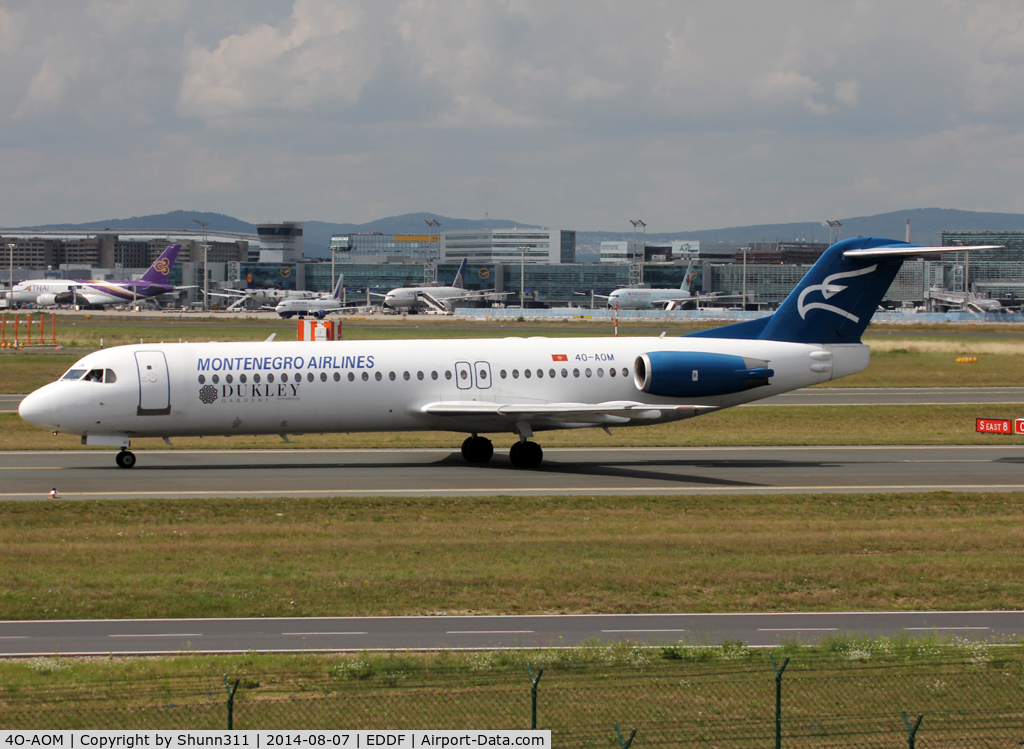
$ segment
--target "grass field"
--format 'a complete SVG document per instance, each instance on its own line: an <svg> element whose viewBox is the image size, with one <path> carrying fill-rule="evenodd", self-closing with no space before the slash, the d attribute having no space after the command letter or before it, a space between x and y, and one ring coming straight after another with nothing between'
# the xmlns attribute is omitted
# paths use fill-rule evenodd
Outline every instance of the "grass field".
<svg viewBox="0 0 1024 749"><path fill-rule="evenodd" d="M1002 609L1018 607L1024 598L1024 494L928 494L905 495L677 497L600 497L350 498L0 503L0 543L5 561L0 606L8 619L159 617L403 615L407 614Z"/></svg>

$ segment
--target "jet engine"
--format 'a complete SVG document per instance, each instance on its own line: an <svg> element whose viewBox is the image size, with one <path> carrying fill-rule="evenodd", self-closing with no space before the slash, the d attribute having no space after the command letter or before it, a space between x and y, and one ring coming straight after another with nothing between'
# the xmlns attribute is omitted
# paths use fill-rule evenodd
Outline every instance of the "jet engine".
<svg viewBox="0 0 1024 749"><path fill-rule="evenodd" d="M40 294L36 297L35 304L42 307L57 305L57 294L51 293L46 293L44 294Z"/></svg>
<svg viewBox="0 0 1024 749"><path fill-rule="evenodd" d="M768 385L775 372L767 367L767 361L734 355L710 353L665 351L645 353L637 357L634 364L634 382L639 389L652 395L677 398L691 398L730 394Z"/></svg>

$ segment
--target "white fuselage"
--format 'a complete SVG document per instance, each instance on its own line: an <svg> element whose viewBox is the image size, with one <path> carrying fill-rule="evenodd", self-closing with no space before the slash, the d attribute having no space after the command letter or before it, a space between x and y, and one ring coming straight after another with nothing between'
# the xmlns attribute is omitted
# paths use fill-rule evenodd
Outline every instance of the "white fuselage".
<svg viewBox="0 0 1024 749"><path fill-rule="evenodd" d="M466 289L455 287L427 287L405 287L393 289L386 294L383 302L384 306L394 309L424 309L432 307L420 297L426 293L443 304L471 295Z"/></svg>
<svg viewBox="0 0 1024 749"><path fill-rule="evenodd" d="M646 309L661 308L670 302L685 300L692 298L688 291L681 289L659 289L623 288L614 290L609 296L608 301L609 307L621 309Z"/></svg>
<svg viewBox="0 0 1024 749"><path fill-rule="evenodd" d="M861 371L869 361L868 346L800 344L770 341L685 337L664 339L628 338L501 339L155 344L123 346L94 352L79 360L64 378L27 395L19 410L24 419L45 429L74 434L132 437L419 430L444 430L460 432L508 432L522 429L493 411L494 404L530 406L621 403L671 406L681 399L653 396L641 390L635 375L638 357L653 352L699 352L732 354L766 361L774 372L768 385L726 395L682 401L712 409L733 406ZM602 425L551 420L541 414L528 418L533 431ZM439 415L428 406L456 404L457 416ZM650 424L682 417L668 410L641 423ZM100 371L101 382L88 381L85 374ZM463 412L476 407L483 409L479 415Z"/></svg>
<svg viewBox="0 0 1024 749"><path fill-rule="evenodd" d="M284 299L276 305L275 312L284 317L289 317L296 314L337 311L341 306L340 300L333 297L297 299L292 298Z"/></svg>

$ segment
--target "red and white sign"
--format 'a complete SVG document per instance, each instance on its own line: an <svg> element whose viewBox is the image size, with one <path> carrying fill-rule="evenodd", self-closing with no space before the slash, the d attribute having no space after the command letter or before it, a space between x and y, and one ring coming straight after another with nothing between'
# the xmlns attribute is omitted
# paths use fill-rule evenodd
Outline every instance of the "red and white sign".
<svg viewBox="0 0 1024 749"><path fill-rule="evenodd" d="M298 321L298 331L297 340L302 341L312 341L341 340L341 321L321 320L307 320L303 319Z"/></svg>
<svg viewBox="0 0 1024 749"><path fill-rule="evenodd" d="M1024 419L1020 418L1014 419L1014 434L1024 434Z"/></svg>
<svg viewBox="0 0 1024 749"><path fill-rule="evenodd" d="M998 419L978 418L976 421L976 432L984 433L1011 434L1011 419ZM1016 420L1024 425L1024 419Z"/></svg>

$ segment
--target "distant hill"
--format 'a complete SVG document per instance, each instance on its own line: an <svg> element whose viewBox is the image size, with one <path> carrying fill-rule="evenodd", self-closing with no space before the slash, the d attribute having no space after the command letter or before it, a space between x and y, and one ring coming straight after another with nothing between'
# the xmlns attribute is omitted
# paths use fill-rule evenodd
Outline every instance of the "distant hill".
<svg viewBox="0 0 1024 749"><path fill-rule="evenodd" d="M363 224L303 221L304 252L308 258L329 257L330 235L363 232L378 232L388 234L425 234L436 229L425 224L427 219L440 222L442 231L482 228L535 228L535 225L500 219L480 220L457 219L430 213L411 213L377 220ZM16 228L21 231L35 229L82 231L126 231L132 229L158 230L167 229L198 229L193 219L209 223L209 230L251 233L256 234L256 225L219 213L177 210L172 212L121 219L112 219L76 224L50 224Z"/></svg>
<svg viewBox="0 0 1024 749"><path fill-rule="evenodd" d="M1024 230L1024 214L979 212L924 207L868 216L840 218L843 227L833 232L833 237L876 236L900 240L904 239L907 219L911 221L911 241L923 244L940 243L942 230L983 231ZM483 228L536 228L536 225L501 219L478 220L460 219L424 212L387 217L363 224L304 221L304 246L307 257L329 257L328 248L331 234L370 232L402 234L426 234L432 229L424 222L428 219L440 221L442 231ZM665 232L648 231L648 241L665 241L688 239L712 242L737 242L793 240L828 241L829 228L821 221L755 225L713 229ZM169 213L75 224L52 224L18 229L63 229L75 231L126 231L130 229L196 229L193 219L209 222L211 230L255 233L256 225L223 214L177 210ZM577 230L578 259L584 262L597 262L600 241L631 240L633 231L615 232Z"/></svg>

